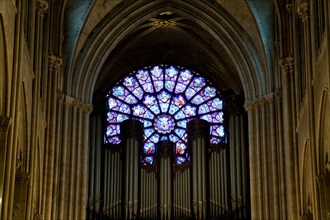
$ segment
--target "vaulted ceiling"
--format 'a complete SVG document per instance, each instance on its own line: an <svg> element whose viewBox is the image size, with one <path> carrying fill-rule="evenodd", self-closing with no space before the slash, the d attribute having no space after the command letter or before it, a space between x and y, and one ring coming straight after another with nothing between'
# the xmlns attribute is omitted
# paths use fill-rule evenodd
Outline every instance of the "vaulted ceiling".
<svg viewBox="0 0 330 220"><path fill-rule="evenodd" d="M180 0L139 0L135 1L123 0L63 0L61 5L57 3L63 40L60 45L62 56L65 60L65 89L67 93L83 100L90 101L95 91L100 90L106 93L118 80L131 71L140 67L156 64L165 63L183 66L201 73L216 84L221 91L231 90L237 94L244 93L245 97L252 98L262 93L266 93L271 87L271 55L273 23L273 15L272 10L274 6L272 1L255 0L250 2L246 0Z"/></svg>

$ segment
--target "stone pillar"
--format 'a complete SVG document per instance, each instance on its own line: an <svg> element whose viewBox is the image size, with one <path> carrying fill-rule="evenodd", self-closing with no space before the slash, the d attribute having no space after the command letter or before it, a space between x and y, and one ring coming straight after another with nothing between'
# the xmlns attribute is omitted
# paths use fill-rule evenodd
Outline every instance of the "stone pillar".
<svg viewBox="0 0 330 220"><path fill-rule="evenodd" d="M207 182L208 174L208 158L209 144L210 142L209 137L210 129L209 124L206 120L196 119L187 123L188 143L192 150L191 157L192 168L192 172L193 202L193 217L198 220L205 219L209 219L208 184L208 180Z"/></svg>
<svg viewBox="0 0 330 220"><path fill-rule="evenodd" d="M330 219L330 177L330 173L326 173L328 174L323 174L316 176L318 197L320 200L320 206L318 212L319 210L321 219Z"/></svg>
<svg viewBox="0 0 330 220"><path fill-rule="evenodd" d="M140 121L134 120L126 120L122 122L120 127L123 150L123 191L122 202L123 200L122 213L123 213L122 218L128 220L137 218L138 213L138 188L139 182L138 178L139 168L139 151L142 147L143 139L143 125Z"/></svg>
<svg viewBox="0 0 330 220"><path fill-rule="evenodd" d="M158 144L159 172L159 182L160 204L160 219L163 220L167 220L171 219L172 205L172 175L173 153L173 143L169 141L162 141Z"/></svg>
<svg viewBox="0 0 330 220"><path fill-rule="evenodd" d="M30 177L29 173L23 172L16 172L15 180L15 195L13 207L13 219L17 219L18 220L22 219L26 219L26 215L27 201L27 196L28 184Z"/></svg>
<svg viewBox="0 0 330 220"><path fill-rule="evenodd" d="M8 135L9 129L11 125L11 118L7 117L1 115L0 118L0 218L2 215L2 211L4 199L5 199L3 195L4 195L4 179L6 166L6 153L8 145L7 146L8 139Z"/></svg>
<svg viewBox="0 0 330 220"><path fill-rule="evenodd" d="M46 170L44 179L46 192L43 208L45 216L45 219L51 219L51 214L53 206L53 188L54 178L53 173L54 175L55 145L56 128L57 122L56 124L57 96L57 80L61 64L62 64L62 59L53 55L49 56L49 71L47 95L47 109L46 107L47 116L46 120L47 122L46 135L45 146L45 150L48 158L47 163L45 169Z"/></svg>

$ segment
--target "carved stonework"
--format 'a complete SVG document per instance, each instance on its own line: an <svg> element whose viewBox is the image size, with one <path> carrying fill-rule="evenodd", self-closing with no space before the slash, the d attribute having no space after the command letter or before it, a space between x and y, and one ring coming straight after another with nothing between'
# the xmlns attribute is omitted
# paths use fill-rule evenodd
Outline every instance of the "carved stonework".
<svg viewBox="0 0 330 220"><path fill-rule="evenodd" d="M37 0L36 3L36 11L39 16L43 17L46 12L47 12L48 8L48 3L46 1L42 0Z"/></svg>
<svg viewBox="0 0 330 220"><path fill-rule="evenodd" d="M189 121L187 124L187 130L188 138L191 142L192 141L196 138L209 138L210 128L210 126L208 122L204 120L200 119L194 119L196 120Z"/></svg>
<svg viewBox="0 0 330 220"><path fill-rule="evenodd" d="M3 132L7 133L11 124L12 121L10 117L2 116L0 116L0 131Z"/></svg>
<svg viewBox="0 0 330 220"><path fill-rule="evenodd" d="M62 58L59 57L54 55L50 55L48 58L49 64L49 69L53 71L58 72L62 64Z"/></svg>
<svg viewBox="0 0 330 220"><path fill-rule="evenodd" d="M304 21L306 21L309 17L309 4L306 2L300 2L299 4L298 2L297 8L297 12L300 18Z"/></svg>
<svg viewBox="0 0 330 220"><path fill-rule="evenodd" d="M329 185L330 187L330 174L320 174L322 175L317 175L316 178L317 184L318 182L319 187L323 187L325 185Z"/></svg>
<svg viewBox="0 0 330 220"><path fill-rule="evenodd" d="M141 122L137 120L128 119L128 120L123 121L120 126L121 135L122 139L133 138L141 142L142 143L144 131L142 122Z"/></svg>
<svg viewBox="0 0 330 220"><path fill-rule="evenodd" d="M287 73L292 73L294 69L294 59L292 54L291 56L285 57L287 58L282 58L280 64L281 67L283 71L285 71Z"/></svg>
<svg viewBox="0 0 330 220"><path fill-rule="evenodd" d="M35 214L34 220L43 220L44 219L42 214Z"/></svg>
<svg viewBox="0 0 330 220"><path fill-rule="evenodd" d="M24 184L28 184L30 178L30 174L29 174L25 172L19 172L21 171L17 172L16 173L15 178L17 183Z"/></svg>
<svg viewBox="0 0 330 220"><path fill-rule="evenodd" d="M252 111L253 111L255 106L255 102L251 100L247 100L246 102L245 100L244 107L247 112Z"/></svg>

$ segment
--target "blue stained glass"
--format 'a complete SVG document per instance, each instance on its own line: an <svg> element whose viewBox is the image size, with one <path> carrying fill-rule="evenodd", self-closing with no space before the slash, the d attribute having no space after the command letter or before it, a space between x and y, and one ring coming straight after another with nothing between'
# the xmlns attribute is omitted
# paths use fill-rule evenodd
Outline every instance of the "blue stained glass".
<svg viewBox="0 0 330 220"><path fill-rule="evenodd" d="M144 149L143 149L145 154L151 154L155 153L155 144L149 141L147 141L144 145Z"/></svg>
<svg viewBox="0 0 330 220"><path fill-rule="evenodd" d="M188 116L192 116L196 115L196 107L189 105L188 105L184 107L183 110L184 114Z"/></svg>
<svg viewBox="0 0 330 220"><path fill-rule="evenodd" d="M166 81L165 84L165 88L170 92L172 92L174 88L175 84L175 82L171 81Z"/></svg>
<svg viewBox="0 0 330 220"><path fill-rule="evenodd" d="M185 162L186 160L186 158L182 157L176 157L176 161L177 165L179 165Z"/></svg>
<svg viewBox="0 0 330 220"><path fill-rule="evenodd" d="M193 80L193 85L198 88L200 88L204 86L205 85L205 81L203 77L195 77Z"/></svg>
<svg viewBox="0 0 330 220"><path fill-rule="evenodd" d="M153 128L149 128L144 130L145 138L146 139L147 139L153 134L155 130Z"/></svg>
<svg viewBox="0 0 330 220"><path fill-rule="evenodd" d="M149 82L142 85L142 86L145 92L153 93L154 92L152 83Z"/></svg>
<svg viewBox="0 0 330 220"><path fill-rule="evenodd" d="M178 141L179 139L176 135L172 134L170 134L169 137L170 141L174 142L174 143Z"/></svg>
<svg viewBox="0 0 330 220"><path fill-rule="evenodd" d="M170 77L172 78L173 77L177 75L178 74L178 70L172 66L166 69L166 74Z"/></svg>
<svg viewBox="0 0 330 220"><path fill-rule="evenodd" d="M181 120L177 122L177 124L178 126L183 128L186 129L187 120Z"/></svg>
<svg viewBox="0 0 330 220"><path fill-rule="evenodd" d="M155 134L151 136L149 140L153 142L154 143L158 143L159 139L160 136L157 134Z"/></svg>
<svg viewBox="0 0 330 220"><path fill-rule="evenodd" d="M211 87L207 87L202 91L204 91L204 95L212 98L212 97L216 96L216 89Z"/></svg>
<svg viewBox="0 0 330 220"><path fill-rule="evenodd" d="M174 130L176 134L180 137L183 137L185 133L185 130L180 128L178 128Z"/></svg>
<svg viewBox="0 0 330 220"><path fill-rule="evenodd" d="M186 145L185 144L181 142L177 142L176 145L176 154L181 154L181 155L185 153L186 147Z"/></svg>
<svg viewBox="0 0 330 220"><path fill-rule="evenodd" d="M194 104L198 105L202 103L203 101L204 103L204 100L202 96L200 95L196 95L192 100L191 102Z"/></svg>
<svg viewBox="0 0 330 220"><path fill-rule="evenodd" d="M163 81L155 81L154 84L156 92L159 92L162 88L163 90Z"/></svg>
<svg viewBox="0 0 330 220"><path fill-rule="evenodd" d="M209 112L210 110L209 111L209 106L206 104L204 104L200 106L199 105L198 114L204 114Z"/></svg>
<svg viewBox="0 0 330 220"><path fill-rule="evenodd" d="M125 101L129 104L133 104L137 103L138 100L132 95L127 95L127 98L126 96Z"/></svg>
<svg viewBox="0 0 330 220"><path fill-rule="evenodd" d="M152 122L148 120L143 120L143 124L145 128L148 127L152 126Z"/></svg>
<svg viewBox="0 0 330 220"><path fill-rule="evenodd" d="M147 110L143 105L139 104L139 105L133 107L133 115L142 117L146 111Z"/></svg>
<svg viewBox="0 0 330 220"><path fill-rule="evenodd" d="M108 139L108 143L117 144L119 144L121 141L118 136L114 136L116 137L112 137Z"/></svg>
<svg viewBox="0 0 330 220"><path fill-rule="evenodd" d="M142 81L150 82L149 73L147 71L143 70L139 70L137 75L136 76L142 85L144 82Z"/></svg>
<svg viewBox="0 0 330 220"><path fill-rule="evenodd" d="M225 135L223 124L224 121L222 109L223 105L222 101L217 95L219 94L215 88L210 86L206 86L207 82L203 77L196 73L184 68L176 68L175 66L157 65L159 66L148 67L135 71L116 84L107 96L108 98L107 127L104 139L106 143L116 144L120 143L120 123L129 118L138 120L142 122L144 127L144 138L143 153L150 156L142 158L141 162L145 165L151 165L155 162L155 158L149 154L153 154L157 151L156 144L161 140L169 140L175 143L176 150L176 154L181 155L175 158L177 165L188 162L190 157L187 150L187 138L186 127L187 121L197 118L205 119L211 123L210 133L211 137L210 143L217 144L222 142Z"/></svg>
<svg viewBox="0 0 330 220"><path fill-rule="evenodd" d="M181 93L186 89L186 85L185 85L181 83L177 83L175 90L175 93Z"/></svg>
<svg viewBox="0 0 330 220"><path fill-rule="evenodd" d="M188 99L189 99L196 94L196 91L194 89L190 88L188 88L185 93L185 94L187 98Z"/></svg>
<svg viewBox="0 0 330 220"><path fill-rule="evenodd" d="M145 104L149 107L156 104L157 102L155 97L153 96L148 95L146 96L145 97L145 98L143 102L145 103L143 104Z"/></svg>
<svg viewBox="0 0 330 220"><path fill-rule="evenodd" d="M186 116L182 110L180 110L180 111L176 113L174 117L176 118L174 119L178 119L176 120L181 119L182 119L186 117Z"/></svg>
<svg viewBox="0 0 330 220"><path fill-rule="evenodd" d="M222 101L218 98L213 99L215 100L210 101L211 103L211 105L214 109L211 110L222 110Z"/></svg>
<svg viewBox="0 0 330 220"><path fill-rule="evenodd" d="M153 77L158 78L161 76L163 76L163 69L159 66L155 66L151 71L151 72L153 76Z"/></svg>
<svg viewBox="0 0 330 220"><path fill-rule="evenodd" d="M152 156L146 156L148 157L144 157L142 162L144 166L145 165L152 165L154 161L154 157Z"/></svg>
<svg viewBox="0 0 330 220"><path fill-rule="evenodd" d="M173 104L179 107L183 106L186 102L186 101L183 96L180 95L178 96L173 97L173 101L172 102Z"/></svg>
<svg viewBox="0 0 330 220"><path fill-rule="evenodd" d="M180 108L174 105L170 105L169 113L173 115L176 111L177 113L177 109L178 111L179 109Z"/></svg>
<svg viewBox="0 0 330 220"><path fill-rule="evenodd" d="M211 137L210 142L212 144L217 144L221 143L221 139L216 137Z"/></svg>
<svg viewBox="0 0 330 220"><path fill-rule="evenodd" d="M154 118L154 114L151 113L151 111L147 110L143 116L145 118L149 119L153 119Z"/></svg>

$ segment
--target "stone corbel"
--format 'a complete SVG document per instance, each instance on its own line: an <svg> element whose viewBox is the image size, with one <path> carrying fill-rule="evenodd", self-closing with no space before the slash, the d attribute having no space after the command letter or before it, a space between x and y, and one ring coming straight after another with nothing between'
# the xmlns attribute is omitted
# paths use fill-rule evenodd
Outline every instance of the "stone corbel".
<svg viewBox="0 0 330 220"><path fill-rule="evenodd" d="M28 184L30 178L30 174L29 174L25 172L19 172L21 171L17 172L16 173L15 178L17 183L18 183L26 185Z"/></svg>
<svg viewBox="0 0 330 220"><path fill-rule="evenodd" d="M309 5L308 3L304 1L300 1L297 5L297 12L299 16L302 20L303 22L307 20L309 17Z"/></svg>
<svg viewBox="0 0 330 220"><path fill-rule="evenodd" d="M6 133L8 132L11 125L11 124L12 121L10 117L2 116L0 114L0 131Z"/></svg>
<svg viewBox="0 0 330 220"><path fill-rule="evenodd" d="M43 17L46 12L47 14L48 7L48 3L46 1L42 0L37 0L36 5L36 11L39 16Z"/></svg>
<svg viewBox="0 0 330 220"><path fill-rule="evenodd" d="M49 68L51 71L58 72L62 64L62 58L59 57L54 55L50 55L48 58L49 64Z"/></svg>
<svg viewBox="0 0 330 220"><path fill-rule="evenodd" d="M283 71L285 71L287 73L292 73L294 69L294 59L293 55L291 55L287 57L281 59L280 64L281 67Z"/></svg>

